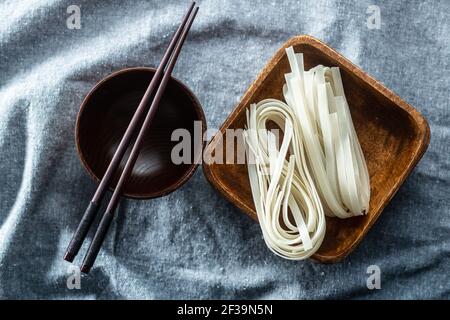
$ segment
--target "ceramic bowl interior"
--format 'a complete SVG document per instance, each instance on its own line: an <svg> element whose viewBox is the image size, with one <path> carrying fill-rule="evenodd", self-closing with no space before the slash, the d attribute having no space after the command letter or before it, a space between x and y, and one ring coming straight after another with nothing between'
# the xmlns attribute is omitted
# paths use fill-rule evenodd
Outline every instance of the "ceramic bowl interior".
<svg viewBox="0 0 450 320"><path fill-rule="evenodd" d="M201 156L203 143L202 134L206 128L205 118L199 102L188 88L175 78L171 78L167 87L148 134L145 138L142 149L124 191L125 196L135 198L152 198L166 195L179 187L190 178L197 166L194 160ZM96 85L85 98L79 112L76 127L76 141L79 155L85 168L94 179L98 181L103 175L143 95L155 72L153 68L130 68L111 74ZM192 138L200 141L191 142L191 163L183 164L175 164L171 158L171 150L179 141L171 141L172 131L180 128L186 129L190 133ZM116 174L111 189L115 186L125 164L132 146L131 144L124 157ZM200 134L194 135L194 121L201 121Z"/></svg>

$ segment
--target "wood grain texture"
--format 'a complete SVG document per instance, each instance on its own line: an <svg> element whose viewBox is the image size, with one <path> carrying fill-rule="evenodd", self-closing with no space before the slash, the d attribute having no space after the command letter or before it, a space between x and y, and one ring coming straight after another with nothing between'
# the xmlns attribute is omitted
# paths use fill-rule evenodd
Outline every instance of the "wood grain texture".
<svg viewBox="0 0 450 320"><path fill-rule="evenodd" d="M368 215L346 219L327 218L326 235L321 247L312 258L320 262L329 263L338 262L348 255L363 238L414 167L423 155L429 143L430 133L428 123L420 113L380 83L331 48L313 37L302 35L293 38L286 42L271 59L244 95L242 99L222 125L220 132L224 133L226 129L244 128L246 120L245 111L249 105L267 98L274 98L283 100L282 87L285 81L284 74L290 71L288 61L284 49L292 45L295 51L304 53L305 70L320 64L327 66L338 66L341 71L344 87L351 111L353 120L367 163L371 181L371 197ZM251 217L257 220L251 192L246 164L210 164L203 162L204 174L210 183L226 198ZM226 151L227 140L225 134L214 136L207 146L205 152L214 154L214 150L222 144Z"/></svg>
<svg viewBox="0 0 450 320"><path fill-rule="evenodd" d="M200 162L203 148L194 148L195 142L191 142L191 152L192 164L174 164L171 158L171 150L179 141L171 141L171 134L175 129L182 128L187 129L200 147L204 145L202 136L206 129L206 121L200 104L190 90L178 80L172 77L169 82L148 134L144 141L143 146L124 191L124 196L143 199L159 197L167 194L177 189L191 177ZM98 182L105 172L121 139L155 72L155 69L141 67L121 70L110 75L101 81L88 93L81 106L77 119L75 136L78 153L81 160L88 173ZM124 167L134 143L134 138L124 156L113 180L111 190L113 190ZM198 136L194 135L194 121L202 121L202 131Z"/></svg>

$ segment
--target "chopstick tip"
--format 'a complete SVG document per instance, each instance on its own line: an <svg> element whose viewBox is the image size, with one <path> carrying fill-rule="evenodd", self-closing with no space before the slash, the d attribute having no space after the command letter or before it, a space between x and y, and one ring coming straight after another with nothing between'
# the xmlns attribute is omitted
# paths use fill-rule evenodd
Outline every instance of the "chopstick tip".
<svg viewBox="0 0 450 320"><path fill-rule="evenodd" d="M63 259L68 262L73 262L73 261L75 257L74 255L69 252L66 252Z"/></svg>
<svg viewBox="0 0 450 320"><path fill-rule="evenodd" d="M80 269L81 272L87 274L88 274L91 268L91 267L84 264L83 264Z"/></svg>

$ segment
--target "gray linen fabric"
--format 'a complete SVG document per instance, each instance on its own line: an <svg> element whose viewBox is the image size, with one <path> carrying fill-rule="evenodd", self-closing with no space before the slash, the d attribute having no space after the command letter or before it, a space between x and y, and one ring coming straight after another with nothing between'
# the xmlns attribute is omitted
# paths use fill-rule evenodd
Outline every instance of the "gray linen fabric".
<svg viewBox="0 0 450 320"><path fill-rule="evenodd" d="M450 1L356 1L322 0L278 1L200 0L200 12L173 74L192 89L203 105L210 128L218 128L267 61L286 40L295 35L310 34L326 42L394 91L424 114L431 126L431 141L428 151L364 240L350 256L338 265L322 265L311 261L293 262L276 257L266 248L258 225L221 197L206 181L200 169L186 185L168 196L152 201L123 200L91 275L81 278L81 290L66 288L71 265L62 260L64 250L95 188L77 157L73 134L77 111L84 96L97 81L111 72L129 66L156 66L171 36L188 5L188 1L164 1L10 0L0 2L0 298L252 298L256 299L331 298L450 298L450 248L449 171ZM66 27L67 7L73 4L81 7L81 30L71 30ZM367 290L367 267L378 264L381 271L381 290ZM372 4L380 6L381 28L372 30L367 27L367 8Z"/></svg>

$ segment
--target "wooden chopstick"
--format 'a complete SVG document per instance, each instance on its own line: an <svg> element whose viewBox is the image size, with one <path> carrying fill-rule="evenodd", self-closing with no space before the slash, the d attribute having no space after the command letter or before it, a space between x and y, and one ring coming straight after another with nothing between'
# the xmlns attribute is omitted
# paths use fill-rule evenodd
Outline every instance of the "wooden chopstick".
<svg viewBox="0 0 450 320"><path fill-rule="evenodd" d="M139 124L143 119L149 103L155 91L160 84L164 71L170 58L173 54L176 45L178 44L190 16L195 5L193 1L174 35L139 105L135 112L119 145L104 175L97 188L95 193L86 210L69 244L64 257L66 261L72 262L75 257L78 253L87 234L96 216L102 200L128 147Z"/></svg>
<svg viewBox="0 0 450 320"><path fill-rule="evenodd" d="M137 159L145 137L149 129L167 85L171 77L172 72L182 47L192 24L198 11L198 7L196 7L190 16L188 21L177 44L154 98L143 124L140 130L124 168L105 212L100 222L97 230L84 259L81 268L82 273L88 273L93 265L103 242L112 220L121 196L124 187L129 177Z"/></svg>

